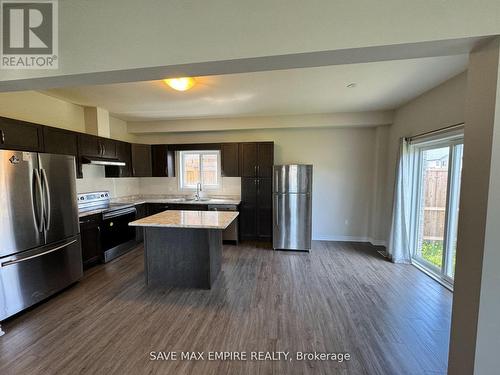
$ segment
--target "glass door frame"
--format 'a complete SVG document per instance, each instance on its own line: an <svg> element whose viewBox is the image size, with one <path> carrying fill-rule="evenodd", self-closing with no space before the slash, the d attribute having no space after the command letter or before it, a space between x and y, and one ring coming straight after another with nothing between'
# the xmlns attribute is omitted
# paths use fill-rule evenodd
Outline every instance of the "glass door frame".
<svg viewBox="0 0 500 375"><path fill-rule="evenodd" d="M463 130L449 135L444 135L438 138L424 139L410 144L410 148L412 156L412 174L411 179L412 183L411 202L410 229L409 237L410 241L412 263L417 267L447 287L452 290L453 288L454 279L449 276L452 265L450 244L452 244L454 232L449 229L455 227L452 220L458 220L458 216L449 214L453 208L458 207L459 195L460 192L461 162L457 151L461 145L463 151ZM422 215L420 214L422 209L423 180L424 170L423 155L425 151L449 146L448 172L445 213L443 241L442 267L440 268L417 255L418 249L419 230L421 223Z"/></svg>

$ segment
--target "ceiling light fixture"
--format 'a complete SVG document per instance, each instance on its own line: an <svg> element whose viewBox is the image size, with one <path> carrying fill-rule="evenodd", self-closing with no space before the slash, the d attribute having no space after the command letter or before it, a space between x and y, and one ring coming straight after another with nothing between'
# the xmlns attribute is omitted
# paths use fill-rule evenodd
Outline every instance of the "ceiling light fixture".
<svg viewBox="0 0 500 375"><path fill-rule="evenodd" d="M190 77L182 77L178 78L164 79L164 82L172 88L178 91L184 91L188 90L194 86L196 82L194 78Z"/></svg>
<svg viewBox="0 0 500 375"><path fill-rule="evenodd" d="M350 88L354 88L358 85L357 84L353 82L354 83L350 83L345 87Z"/></svg>

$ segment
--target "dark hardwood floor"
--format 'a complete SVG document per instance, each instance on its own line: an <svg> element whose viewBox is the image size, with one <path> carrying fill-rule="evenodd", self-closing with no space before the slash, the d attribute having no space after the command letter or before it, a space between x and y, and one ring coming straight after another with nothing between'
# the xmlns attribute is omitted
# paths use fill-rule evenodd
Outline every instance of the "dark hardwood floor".
<svg viewBox="0 0 500 375"><path fill-rule="evenodd" d="M412 266L392 264L383 259L370 245L362 244L316 241L310 254L275 252L257 244L224 247L222 272L212 290L147 289L144 284L142 246L113 262L90 269L80 282L46 302L2 324L7 334L0 338L0 374L317 374L444 374L446 370L452 297L450 292ZM352 356L349 362L245 361L150 361L150 351L289 351L348 352Z"/></svg>

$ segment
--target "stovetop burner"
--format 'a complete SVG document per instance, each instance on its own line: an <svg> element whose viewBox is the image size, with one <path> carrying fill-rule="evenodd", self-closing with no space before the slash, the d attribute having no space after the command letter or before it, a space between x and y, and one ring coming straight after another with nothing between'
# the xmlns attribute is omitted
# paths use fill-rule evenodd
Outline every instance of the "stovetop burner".
<svg viewBox="0 0 500 375"><path fill-rule="evenodd" d="M79 212L85 212L97 210L102 210L102 214L133 208L134 206L133 204L121 203L110 203L110 199L109 192L105 191L100 192L93 192L78 194L77 198L78 200L78 206Z"/></svg>

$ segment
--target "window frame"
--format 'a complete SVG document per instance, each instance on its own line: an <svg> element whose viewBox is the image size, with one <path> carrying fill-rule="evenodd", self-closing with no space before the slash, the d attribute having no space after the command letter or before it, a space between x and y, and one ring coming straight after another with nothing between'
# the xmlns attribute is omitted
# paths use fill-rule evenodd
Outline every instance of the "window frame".
<svg viewBox="0 0 500 375"><path fill-rule="evenodd" d="M451 290L453 290L454 279L449 274L451 262L449 257L451 250L450 244L452 240L452 228L453 220L459 220L449 213L458 204L460 191L460 172L461 164L458 159L458 149L461 145L463 154L463 147L464 139L463 130L457 132L456 131L436 137L423 138L410 144L410 151L412 156L411 171L412 190L411 195L410 236L409 238L412 263L414 265ZM422 209L423 177L423 153L427 150L435 149L441 147L449 147L448 172L444 226L443 241L442 267L440 268L417 255L419 234L418 228L420 227L422 218L420 214Z"/></svg>
<svg viewBox="0 0 500 375"><path fill-rule="evenodd" d="M197 154L199 159L200 171L200 177L199 179L202 185L202 190L220 190L222 184L221 163L221 154L220 150L185 150L177 152L178 165L179 169L179 179L178 177L179 190L184 191L197 191L197 185L184 185L184 159L185 155L190 155ZM217 155L217 170L216 172L217 184L213 185L213 184L208 185L203 182L203 170L202 155Z"/></svg>

